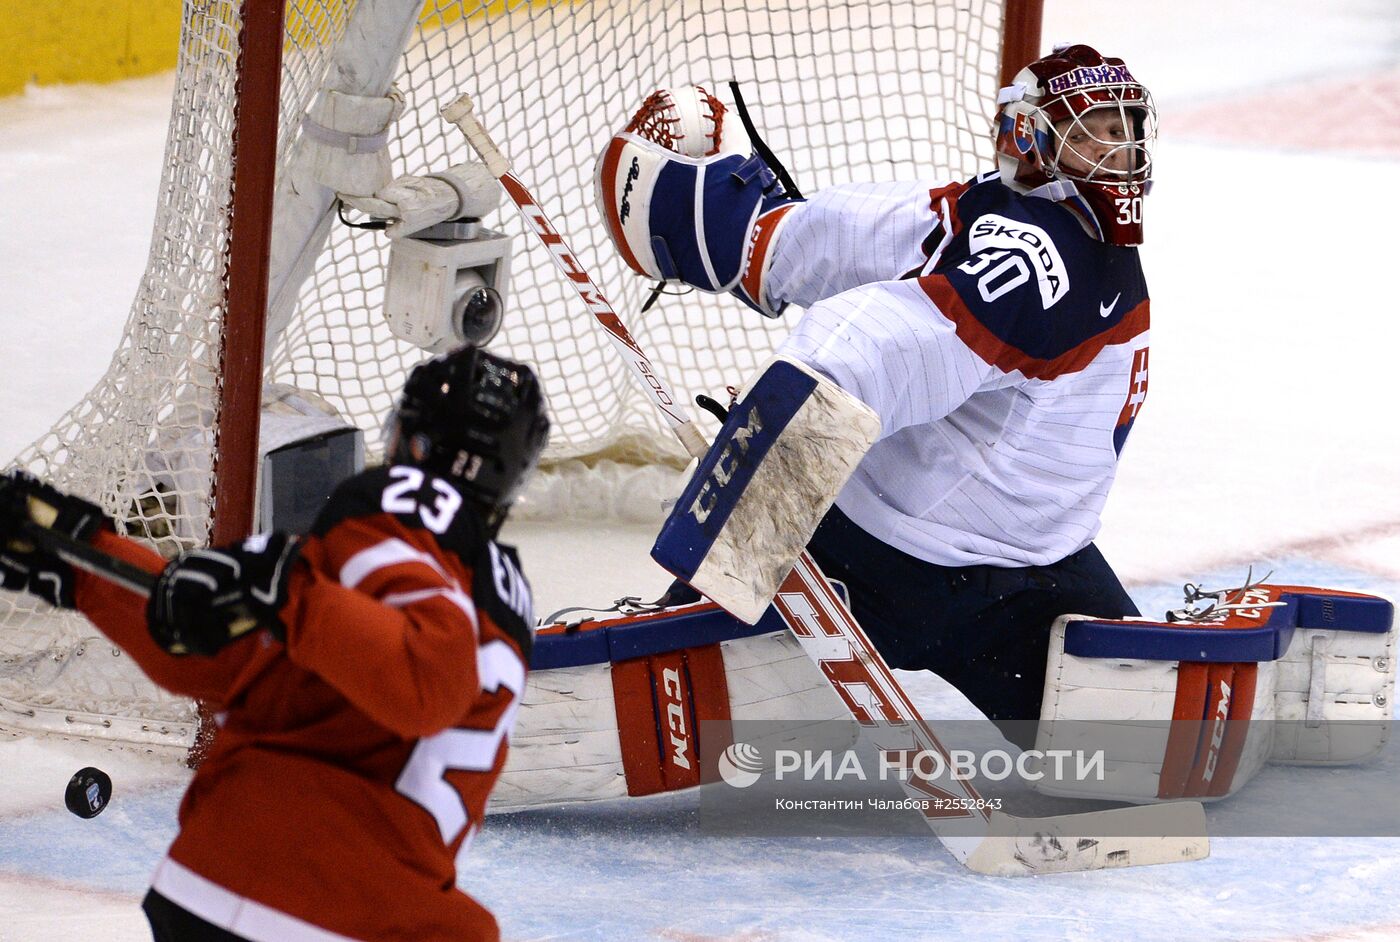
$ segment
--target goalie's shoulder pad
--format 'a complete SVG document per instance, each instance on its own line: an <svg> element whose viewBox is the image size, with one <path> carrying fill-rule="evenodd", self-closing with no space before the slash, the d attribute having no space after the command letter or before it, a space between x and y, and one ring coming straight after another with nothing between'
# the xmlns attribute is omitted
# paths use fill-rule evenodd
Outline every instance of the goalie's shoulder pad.
<svg viewBox="0 0 1400 942"><path fill-rule="evenodd" d="M760 158L729 153L689 158L626 130L614 136L603 151L595 170L595 197L613 243L629 267L640 275L663 280L677 280L712 293L726 292L738 287L750 247L750 237L761 214L791 201L782 196L771 170Z"/></svg>

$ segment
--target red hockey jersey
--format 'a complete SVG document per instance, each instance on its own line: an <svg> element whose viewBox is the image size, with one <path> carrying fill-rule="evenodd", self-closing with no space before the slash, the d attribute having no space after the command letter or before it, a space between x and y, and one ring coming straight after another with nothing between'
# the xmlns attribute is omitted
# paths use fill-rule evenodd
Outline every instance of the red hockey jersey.
<svg viewBox="0 0 1400 942"><path fill-rule="evenodd" d="M523 690L531 636L530 593L513 551L492 541L453 485L411 466L369 470L340 485L306 539L282 616L288 631L285 645L263 630L239 639L212 658L169 656L147 635L143 599L84 573L77 576L78 607L136 660L150 678L170 691L204 700L216 711L218 731L181 804L179 834L152 879L156 891L208 921L253 940L497 940L499 931L492 915L455 886L455 855L483 821L487 797L505 761L508 737ZM157 572L164 562L148 549L112 534L101 534L97 546Z"/></svg>

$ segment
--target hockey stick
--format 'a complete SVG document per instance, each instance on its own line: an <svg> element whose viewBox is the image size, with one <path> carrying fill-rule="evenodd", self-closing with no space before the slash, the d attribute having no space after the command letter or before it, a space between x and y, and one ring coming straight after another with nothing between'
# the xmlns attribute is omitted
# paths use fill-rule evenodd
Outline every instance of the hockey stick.
<svg viewBox="0 0 1400 942"><path fill-rule="evenodd" d="M1206 837L1083 837L1094 833L1206 834L1203 808L1197 801L1119 809L1041 819L1025 819L995 811L969 782L952 774L949 752L929 728L875 648L805 551L779 589L773 603L806 653L820 669L859 725L880 728L905 739L913 751L941 756L937 780L910 779L905 788L949 810L925 812L927 822L957 860L978 873L1005 875L1087 870L1198 859L1209 853ZM608 334L690 455L701 458L707 450L705 440L597 286L473 114L470 96L463 95L442 109L442 116L459 128L516 205L529 228L536 234L592 315Z"/></svg>
<svg viewBox="0 0 1400 942"><path fill-rule="evenodd" d="M20 530L26 539L72 566L123 588L143 598L149 598L155 589L158 577L142 568L99 549L87 542L47 527L42 521L52 522L56 517L56 511L41 501L31 498L29 502L30 512L34 519L21 521ZM230 623L229 637L236 638L260 627L262 623L254 614L246 613ZM183 648L172 648L169 653L178 655L186 653Z"/></svg>
<svg viewBox="0 0 1400 942"><path fill-rule="evenodd" d="M32 519L22 521L20 528L25 537L39 547L72 566L97 576L145 598L150 597L158 577L133 564L103 552L90 544L49 528ZM45 504L31 498L29 502L31 515L56 517L56 512Z"/></svg>

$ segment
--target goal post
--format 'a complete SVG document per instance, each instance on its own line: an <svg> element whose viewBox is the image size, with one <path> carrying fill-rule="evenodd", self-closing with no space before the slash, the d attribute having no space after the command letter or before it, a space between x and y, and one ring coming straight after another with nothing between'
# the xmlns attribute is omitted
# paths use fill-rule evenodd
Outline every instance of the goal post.
<svg viewBox="0 0 1400 942"><path fill-rule="evenodd" d="M1006 0L1002 21L999 72L999 85L1004 87L1011 84L1016 74L1026 65L1040 56L1041 26L1043 15L1043 0Z"/></svg>
<svg viewBox="0 0 1400 942"><path fill-rule="evenodd" d="M258 469L258 439L277 155L278 105L282 73L281 52L284 31L283 0L244 0L235 91L235 114L230 156L233 167L229 205L229 238L225 298L226 315L221 319L218 406L214 417L211 543L223 544L253 533Z"/></svg>
<svg viewBox="0 0 1400 942"><path fill-rule="evenodd" d="M193 546L240 537L266 519L260 475L284 428L353 429L368 462L378 460L380 428L407 371L427 354L389 332L384 314L389 253L384 233L343 224L332 196L300 158L308 113L331 91L380 97L393 81L405 105L387 136L392 175L431 173L469 158L459 134L437 114L443 103L469 91L515 166L527 168L534 187L641 343L684 400L745 380L792 325L754 316L729 299L690 292L638 313L649 289L619 262L593 205L593 164L601 147L655 88L700 83L727 99L727 81L738 81L760 131L806 193L844 181L964 178L993 165L991 126L997 86L1039 53L1040 0L790 0L729 5L688 0L187 0L150 255L124 334L107 372L90 392L12 462L104 506L121 528L169 556ZM678 492L686 458L598 333L574 315L568 289L507 207L481 222L512 239L504 324L491 348L533 364L549 399L554 431L541 471L516 510L521 517L593 516L661 520L663 498ZM0 594L0 732L73 736L183 755L197 726L191 705L162 695L82 618Z"/></svg>

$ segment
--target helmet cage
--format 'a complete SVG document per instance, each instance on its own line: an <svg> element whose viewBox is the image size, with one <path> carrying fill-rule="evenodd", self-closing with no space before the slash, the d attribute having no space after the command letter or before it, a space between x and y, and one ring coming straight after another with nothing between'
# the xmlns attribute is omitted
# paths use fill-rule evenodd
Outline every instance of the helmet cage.
<svg viewBox="0 0 1400 942"><path fill-rule="evenodd" d="M1089 47L1080 45L1062 49L1028 66L999 95L995 147L1003 181L1019 192L1028 192L1058 181L1070 181L1098 236L1111 244L1132 245L1141 243L1141 198L1150 189L1157 116L1151 96L1118 59L1106 59Z"/></svg>
<svg viewBox="0 0 1400 942"><path fill-rule="evenodd" d="M1035 109L1048 126L1051 152L1045 157L1060 177L1084 182L1113 184L1145 183L1151 178L1152 148L1156 131L1156 116L1150 93L1139 84L1123 84L1085 91L1078 91L1058 96ZM1086 124L1088 115L1108 116L1109 127L1122 129L1122 137L1102 136L1099 120Z"/></svg>

